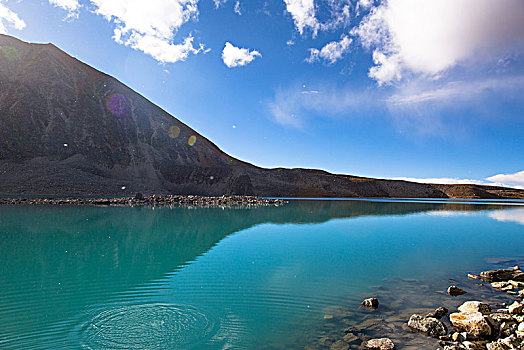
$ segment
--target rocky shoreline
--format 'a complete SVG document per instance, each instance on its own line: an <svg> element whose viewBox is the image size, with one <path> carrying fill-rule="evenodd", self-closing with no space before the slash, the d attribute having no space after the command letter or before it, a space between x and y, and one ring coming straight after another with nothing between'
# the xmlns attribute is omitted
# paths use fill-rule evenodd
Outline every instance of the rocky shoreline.
<svg viewBox="0 0 524 350"><path fill-rule="evenodd" d="M440 302L436 302L430 295L429 286L421 285L422 290L415 290L416 281L406 281L413 284L413 294L406 297L419 304L409 316L395 311L394 309L406 301L403 297L398 304L391 299L381 303L376 297L365 299L357 312L341 306L331 307L324 310L324 320L330 322L337 319L337 326L330 327L335 324L325 324L331 328L317 339L313 344L306 346L306 350L327 349L334 350L367 349L389 350L400 349L472 350L476 349L499 350L524 349L524 274L518 266L509 268L484 271L477 275L469 274L463 283L464 289L451 285L447 291L436 292L440 297ZM355 325L351 320L355 312L364 313L364 321ZM474 299L485 297L484 301L470 300L470 292ZM388 290L387 286L376 288ZM461 282L449 279L457 284ZM447 305L449 309L441 305Z"/></svg>
<svg viewBox="0 0 524 350"><path fill-rule="evenodd" d="M0 198L0 205L86 205L109 206L180 206L203 207L247 207L270 206L279 206L287 202L280 199L270 199L253 196L224 196L214 197L190 195L185 196L179 195L157 195L145 196L138 192L134 197L96 198Z"/></svg>

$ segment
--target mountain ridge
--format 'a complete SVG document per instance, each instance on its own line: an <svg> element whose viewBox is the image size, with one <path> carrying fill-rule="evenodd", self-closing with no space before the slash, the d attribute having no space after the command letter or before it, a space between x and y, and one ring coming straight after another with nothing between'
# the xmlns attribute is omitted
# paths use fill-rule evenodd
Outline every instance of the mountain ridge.
<svg viewBox="0 0 524 350"><path fill-rule="evenodd" d="M355 197L524 198L524 190L490 186L468 185L434 185L330 173L323 170L295 168L262 168L230 156L206 138L164 110L113 77L74 58L52 44L30 44L6 35L0 35L0 195L58 195L62 196L105 195L132 195L136 193L215 195L232 194L280 197Z"/></svg>

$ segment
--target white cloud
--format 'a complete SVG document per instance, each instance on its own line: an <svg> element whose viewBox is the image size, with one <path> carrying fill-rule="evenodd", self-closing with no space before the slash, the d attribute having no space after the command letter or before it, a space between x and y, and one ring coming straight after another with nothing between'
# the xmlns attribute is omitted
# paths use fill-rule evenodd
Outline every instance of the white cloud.
<svg viewBox="0 0 524 350"><path fill-rule="evenodd" d="M196 54L205 50L202 45L195 47L193 43L193 38L190 34L180 43L174 43L175 33L185 23L198 16L197 0L151 0L146 2L139 0L90 0L96 7L95 12L115 24L113 39L117 42L144 52L162 63L171 63L184 60L191 54Z"/></svg>
<svg viewBox="0 0 524 350"><path fill-rule="evenodd" d="M222 52L222 58L225 65L230 68L240 66L244 66L253 61L256 57L262 55L258 51L254 50L250 50L245 48L241 48L233 46L230 42L226 42L225 46Z"/></svg>
<svg viewBox="0 0 524 350"><path fill-rule="evenodd" d="M240 4L240 2L241 1L237 0L234 6L234 12L239 15L242 15Z"/></svg>
<svg viewBox="0 0 524 350"><path fill-rule="evenodd" d="M14 12L9 9L6 5L2 4L2 0L0 0L0 34L6 34L7 32L6 24L9 26L14 28L18 30L22 30L26 25L24 21Z"/></svg>
<svg viewBox="0 0 524 350"><path fill-rule="evenodd" d="M322 86L317 89L308 89L304 86L300 88L281 89L277 90L273 99L268 103L268 107L271 114L276 122L282 125L297 128L303 127L306 119L311 115L315 115L319 117L331 117L341 115L349 117L361 115L371 107L375 98L368 90L359 90L348 88L342 89L331 86Z"/></svg>
<svg viewBox="0 0 524 350"><path fill-rule="evenodd" d="M372 6L374 1L372 0L358 0L356 7L356 12L358 16L360 13L360 11L364 11L368 9Z"/></svg>
<svg viewBox="0 0 524 350"><path fill-rule="evenodd" d="M213 0L215 5L215 9L216 8L218 9L219 7L227 2L227 0Z"/></svg>
<svg viewBox="0 0 524 350"><path fill-rule="evenodd" d="M333 41L327 44L319 50L315 48L310 48L310 57L306 59L307 62L312 63L321 59L322 59L329 64L332 64L343 57L344 54L350 51L350 45L353 41L347 35L343 35L340 41Z"/></svg>
<svg viewBox="0 0 524 350"><path fill-rule="evenodd" d="M405 75L416 74L434 78L456 65L497 60L515 52L521 53L524 46L524 4L522 0L396 0L384 0L381 5L374 7L358 26L352 30L352 34L357 35L364 46L373 50L374 65L368 74L380 84L386 84L401 80Z"/></svg>
<svg viewBox="0 0 524 350"><path fill-rule="evenodd" d="M479 98L483 98L485 93L489 93L493 91L505 92L506 98L510 95L512 91L521 91L524 87L524 75L516 76L492 78L481 80L459 81L453 81L428 87L426 83L421 84L420 81L413 81L399 88L396 93L391 96L387 99L388 103L395 106L408 105L437 102L441 107L443 103L450 102L454 104L461 100L470 101Z"/></svg>
<svg viewBox="0 0 524 350"><path fill-rule="evenodd" d="M315 5L315 0L284 0L287 12L291 13L295 25L300 34L303 35L306 29L310 29L314 38L319 30L324 31L334 30L340 27L345 27L349 25L350 21L351 13L350 9L352 5L346 0L321 0L319 4Z"/></svg>
<svg viewBox="0 0 524 350"><path fill-rule="evenodd" d="M67 18L78 18L78 12L81 6L78 0L49 0L50 4L56 7L60 7L68 12L68 14Z"/></svg>
<svg viewBox="0 0 524 350"><path fill-rule="evenodd" d="M314 0L284 0L286 6L286 10L292 15L295 25L297 29L301 35L303 34L305 29L308 28L313 32L313 36L316 36L320 28L320 24L317 20L315 16L315 11Z"/></svg>
<svg viewBox="0 0 524 350"><path fill-rule="evenodd" d="M519 224L524 225L524 209L520 208L516 209L502 210L499 210L493 211L488 214L489 217L498 221L503 222L515 222Z"/></svg>
<svg viewBox="0 0 524 350"><path fill-rule="evenodd" d="M516 173L510 174L499 174L486 178L486 180L494 182L502 185L509 186L517 188L524 189L524 171L521 171Z"/></svg>
<svg viewBox="0 0 524 350"><path fill-rule="evenodd" d="M328 4L323 4L322 8L323 12L328 12L330 16L319 16L325 19L320 21L320 29L323 31L337 30L340 27L347 27L350 23L351 13L350 9L352 5L349 1L345 0L322 0ZM319 17L317 14L317 20Z"/></svg>

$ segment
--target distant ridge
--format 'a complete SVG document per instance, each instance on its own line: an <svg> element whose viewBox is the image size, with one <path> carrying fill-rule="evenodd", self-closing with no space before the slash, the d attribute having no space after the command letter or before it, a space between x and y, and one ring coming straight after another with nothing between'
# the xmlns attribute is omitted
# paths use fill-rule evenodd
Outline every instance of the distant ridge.
<svg viewBox="0 0 524 350"><path fill-rule="evenodd" d="M450 198L524 198L524 190L488 186L468 185L439 185L331 174L322 170L300 169L264 169L229 156L207 139L142 96L112 77L97 70L68 55L51 44L29 44L7 35L0 35L0 195L73 196L127 196L136 193L216 195L231 194L283 197L389 197Z"/></svg>

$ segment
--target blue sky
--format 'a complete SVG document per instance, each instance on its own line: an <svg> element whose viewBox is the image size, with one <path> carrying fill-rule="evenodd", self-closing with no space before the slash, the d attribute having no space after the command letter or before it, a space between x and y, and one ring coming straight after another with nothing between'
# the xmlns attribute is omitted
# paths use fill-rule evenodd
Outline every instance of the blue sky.
<svg viewBox="0 0 524 350"><path fill-rule="evenodd" d="M494 183L524 187L524 2L520 0L235 0L0 0L0 31L30 42L51 42L75 57L117 78L207 137L229 154L264 167L296 167L319 168L333 172L375 177L420 179L424 181Z"/></svg>

